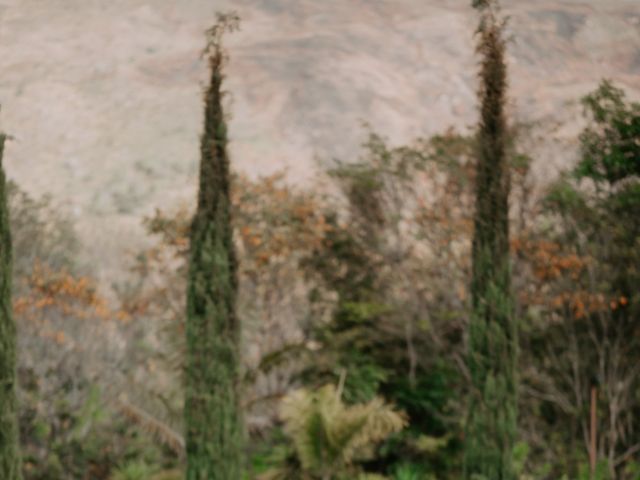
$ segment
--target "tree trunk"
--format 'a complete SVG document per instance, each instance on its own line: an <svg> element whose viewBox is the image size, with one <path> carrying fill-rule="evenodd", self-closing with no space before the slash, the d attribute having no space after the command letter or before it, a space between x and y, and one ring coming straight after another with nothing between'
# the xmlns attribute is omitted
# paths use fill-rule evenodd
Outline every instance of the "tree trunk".
<svg viewBox="0 0 640 480"><path fill-rule="evenodd" d="M4 480L18 480L22 478L19 448L19 435L17 417L16 382L16 329L12 314L11 290L12 286L12 251L8 209L6 193L6 181L2 161L2 157L4 149L5 135L0 133L0 478Z"/></svg>

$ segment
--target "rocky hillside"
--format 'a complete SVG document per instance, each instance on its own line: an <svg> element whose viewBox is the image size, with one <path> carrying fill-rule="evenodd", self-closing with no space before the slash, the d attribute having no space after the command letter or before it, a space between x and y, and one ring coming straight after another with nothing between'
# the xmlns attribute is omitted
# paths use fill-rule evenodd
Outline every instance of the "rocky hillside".
<svg viewBox="0 0 640 480"><path fill-rule="evenodd" d="M215 12L233 5L243 17L242 31L228 40L231 57L228 74L233 160L238 169L257 175L288 167L293 181L313 182L317 159L357 155L364 120L396 143L440 131L450 125L464 128L475 120L473 31L476 20L467 0L255 0L0 0L0 126L16 138L7 146L6 163L10 176L30 192L50 193L59 205L74 215L90 261L103 281L109 281L125 265L127 248L141 241L140 218L154 209L193 199L201 117L201 90L207 73L200 55L204 30L213 22ZM608 77L625 87L632 96L640 97L640 4L635 0L503 0L512 34L510 53L513 115L524 120L560 120L549 139L569 145L579 128L576 99L595 87L601 77ZM543 154L537 167L541 176L550 175L567 156Z"/></svg>

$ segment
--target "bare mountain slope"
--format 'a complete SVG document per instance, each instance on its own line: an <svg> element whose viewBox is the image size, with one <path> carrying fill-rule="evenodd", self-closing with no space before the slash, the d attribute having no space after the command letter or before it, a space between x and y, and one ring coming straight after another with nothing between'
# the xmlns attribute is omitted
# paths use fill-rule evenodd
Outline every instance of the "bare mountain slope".
<svg viewBox="0 0 640 480"><path fill-rule="evenodd" d="M201 121L201 90L206 68L199 56L203 43L203 31L213 22L215 12L233 5L243 17L242 31L228 40L232 60L228 70L233 160L238 169L258 175L289 166L293 180L313 181L315 158L356 156L362 136L360 121L365 120L396 143L439 131L452 124L463 128L474 120L475 65L472 36L476 19L466 0L111 0L0 0L0 95L2 127L17 138L7 148L6 162L9 174L29 191L49 193L75 216L90 259L105 281L122 268L125 249L141 241L140 217L158 207L193 198ZM513 113L522 119L558 118L569 125L555 133L560 140L575 137L577 108L568 104L595 87L601 77L610 77L637 97L640 93L640 3L636 0L503 0L513 36L510 52ZM563 158L543 158L550 165L557 165Z"/></svg>

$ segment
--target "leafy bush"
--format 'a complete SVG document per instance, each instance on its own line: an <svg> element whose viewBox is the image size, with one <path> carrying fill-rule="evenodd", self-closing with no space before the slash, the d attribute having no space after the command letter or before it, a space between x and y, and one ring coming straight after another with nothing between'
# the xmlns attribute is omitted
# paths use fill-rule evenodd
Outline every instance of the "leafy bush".
<svg viewBox="0 0 640 480"><path fill-rule="evenodd" d="M357 463L373 456L375 445L394 433L398 432L406 426L406 417L386 404L380 399L376 398L367 403L348 406L343 403L341 397L341 386L337 389L332 385L327 385L313 392L302 389L289 394L283 402L281 412L285 427L285 431L292 440L301 472L312 478L327 480L350 474L357 474L359 469Z"/></svg>

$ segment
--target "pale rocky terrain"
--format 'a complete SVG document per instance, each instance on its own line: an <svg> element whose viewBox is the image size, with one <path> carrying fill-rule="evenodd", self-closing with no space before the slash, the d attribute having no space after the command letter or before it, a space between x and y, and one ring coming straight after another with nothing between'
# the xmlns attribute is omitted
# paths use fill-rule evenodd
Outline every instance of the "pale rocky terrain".
<svg viewBox="0 0 640 480"><path fill-rule="evenodd" d="M83 254L103 283L112 282L130 259L129 253L145 241L140 219L157 207L165 209L194 198L202 112L201 93L206 77L206 63L200 58L205 31L213 22L217 10L236 9L243 19L242 30L228 38L229 55L228 80L231 140L234 167L256 176L288 167L291 181L311 185L318 172L317 159L354 158L364 137L363 120L397 144L438 132L451 125L464 130L475 118L475 69L473 33L477 16L464 0L0 0L0 127L16 138L7 146L5 164L10 177L32 194L50 193L60 208L74 216L85 247ZM509 53L514 119L560 123L550 128L544 142L556 142L553 148L540 145L536 168L541 179L548 178L569 161L581 123L577 99L594 88L602 77L609 77L635 98L640 97L640 0L502 0L512 36Z"/></svg>

